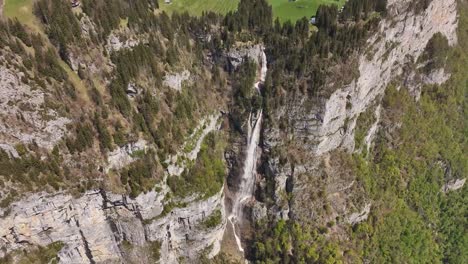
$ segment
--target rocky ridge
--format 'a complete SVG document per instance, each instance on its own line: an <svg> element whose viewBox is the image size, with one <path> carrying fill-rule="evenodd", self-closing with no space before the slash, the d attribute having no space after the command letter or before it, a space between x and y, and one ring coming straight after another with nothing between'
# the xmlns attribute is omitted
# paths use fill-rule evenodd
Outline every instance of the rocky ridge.
<svg viewBox="0 0 468 264"><path fill-rule="evenodd" d="M196 258L204 250L208 248L208 256L212 257L220 251L220 244L226 224L223 189L215 195L205 200L192 200L183 205L168 212L164 212L164 206L169 202L165 197L170 191L165 182L166 177L177 176L167 173L163 182L158 188L140 195L133 199L125 195L120 195L98 190L89 191L77 198L67 193L48 194L44 193L35 194L14 203L7 209L0 211L0 257L15 250L26 248L31 245L45 246L53 242L60 241L66 244L59 253L60 263L83 263L120 262L124 260L122 247L124 240L134 246L141 246L151 241L161 242L161 263L177 263L179 257ZM144 150L145 146L144 141L138 141L135 145L116 150L116 154L110 156L110 166L119 166L129 158L129 153L136 148ZM216 211L221 212L223 222L209 229L203 225L203 220ZM209 131L216 129L215 125L208 124L198 139L200 143ZM197 143L189 157L196 157L200 148ZM217 116L207 119L217 125Z"/></svg>
<svg viewBox="0 0 468 264"><path fill-rule="evenodd" d="M22 79L25 75L21 72L18 73L4 66L0 66L0 98L0 132L2 145L0 147L6 151L11 153L11 149L19 142L26 144L36 143L39 147L45 148L50 150L67 132L66 125L72 121L61 115L55 110L47 107L46 103L47 94L38 87L33 87L29 84L25 84Z"/></svg>
<svg viewBox="0 0 468 264"><path fill-rule="evenodd" d="M449 45L455 45L457 41L457 4L455 0L444 1L433 0L425 11L419 14L414 14L409 1L388 0L387 19L382 20L375 35L367 39L368 51L359 57L359 77L348 85L336 90L327 98L317 98L312 106L309 99L287 96L285 106L274 111L274 120L287 119L293 130L284 136L277 128L269 127L265 129L264 138L265 152L269 153L284 144L284 137L297 143L298 151L303 153L304 157L293 164L280 165L280 157L274 155L268 157L266 173L275 178L275 195L276 205L270 212L281 218L287 218L291 210L300 214L294 216L307 220L316 218L314 211L304 210L311 199L312 189L318 188L312 178L327 175L327 186L349 186L349 188L327 188L327 195L326 199L333 209L330 220L339 214L355 222L361 217L351 217L353 212L367 212L369 203L365 197L352 197L359 193L358 186L351 184L354 179L343 176L336 177L338 172L327 173L326 165L331 156L336 159L336 150L354 151L355 145L354 136L357 118L370 107L375 107L375 122L366 134L365 141L368 148L372 142L372 138L378 130L380 111L380 103L386 88L395 77L404 79L413 73L403 71L404 66L410 64L415 65L419 57L425 49L426 45L433 35L439 32L447 38ZM425 76L425 83L442 83L449 78L442 69ZM294 198L294 204L289 204L285 194L292 191ZM420 86L413 88L416 99L419 92ZM323 205L317 203L317 209ZM311 177L306 175L316 175Z"/></svg>

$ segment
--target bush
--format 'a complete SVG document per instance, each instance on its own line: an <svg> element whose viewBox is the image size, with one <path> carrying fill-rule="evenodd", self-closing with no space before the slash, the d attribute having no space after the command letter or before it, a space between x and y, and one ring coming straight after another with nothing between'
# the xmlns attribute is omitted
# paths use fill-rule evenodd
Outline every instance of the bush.
<svg viewBox="0 0 468 264"><path fill-rule="evenodd" d="M211 132L206 137L204 140L197 158L194 165L190 168L186 169L181 176L168 177L168 185L176 196L185 197L191 194L196 193L200 194L202 198L207 198L219 192L223 186L225 174L225 167L223 155L224 151L224 142L221 136Z"/></svg>
<svg viewBox="0 0 468 264"><path fill-rule="evenodd" d="M206 228L208 229L213 228L221 224L222 220L222 214L220 210L218 209L217 209L209 216L205 219L203 220L201 224Z"/></svg>

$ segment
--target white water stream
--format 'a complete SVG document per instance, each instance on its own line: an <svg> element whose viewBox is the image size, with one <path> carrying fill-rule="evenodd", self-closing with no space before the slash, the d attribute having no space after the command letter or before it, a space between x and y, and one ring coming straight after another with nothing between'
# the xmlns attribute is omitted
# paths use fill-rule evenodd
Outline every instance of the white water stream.
<svg viewBox="0 0 468 264"><path fill-rule="evenodd" d="M243 216L243 209L246 203L253 199L256 177L257 153L260 137L262 118L262 110L259 110L256 115L250 112L247 127L248 125L247 142L247 147L242 176L241 176L238 190L234 197L230 216L228 218L233 228L233 231L239 251L244 253L244 250L242 246L240 230L239 226L242 224ZM259 79L254 85L255 89L260 93L260 84L263 84L266 76L267 68L266 54L262 50L261 59L261 67Z"/></svg>

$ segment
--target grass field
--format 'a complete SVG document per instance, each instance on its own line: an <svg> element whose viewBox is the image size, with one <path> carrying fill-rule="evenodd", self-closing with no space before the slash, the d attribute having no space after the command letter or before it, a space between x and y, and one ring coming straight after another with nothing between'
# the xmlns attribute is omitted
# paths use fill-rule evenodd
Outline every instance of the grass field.
<svg viewBox="0 0 468 264"><path fill-rule="evenodd" d="M199 16L204 11L213 11L218 13L225 14L230 11L236 10L239 0L174 0L169 4L165 4L164 0L160 0L159 3L161 9L169 13L176 12L183 12L188 11L190 14Z"/></svg>
<svg viewBox="0 0 468 264"><path fill-rule="evenodd" d="M267 0L272 6L273 12L275 17L279 17L280 21L284 22L288 20L295 21L303 17L310 17L314 15L317 9L320 4L336 4L340 6L344 4L345 0L299 0L295 1L283 0ZM191 14L196 15L201 15L202 11L206 11L208 10L223 14L236 9L239 2L239 0L171 0L173 1L169 4L164 3L164 1L160 1L160 5L161 9L169 13L176 12L182 12L187 11Z"/></svg>
<svg viewBox="0 0 468 264"><path fill-rule="evenodd" d="M4 4L3 13L5 17L10 18L17 18L21 22L29 26L34 29L37 29L38 23L36 17L32 14L33 4L33 0L3 0Z"/></svg>
<svg viewBox="0 0 468 264"><path fill-rule="evenodd" d="M343 5L345 1L343 0L299 0L291 2L288 0L267 0L272 6L274 16L279 18L281 22L286 22L284 21L290 20L293 22L300 19L304 17L310 18L311 16L315 15L317 8L318 10L319 5L324 4L328 5L335 4L339 6Z"/></svg>
<svg viewBox="0 0 468 264"><path fill-rule="evenodd" d="M284 22L288 20L295 21L303 17L309 17L315 14L317 9L320 4L336 4L340 6L344 4L345 0L298 0L294 1L284 0L266 0L272 5L274 17L279 17L280 21ZM181 12L188 11L190 14L199 16L204 11L213 11L218 13L225 14L229 11L234 11L237 7L239 0L172 0L171 4L166 4L164 0L160 0L160 5L161 9L169 13L176 12ZM37 20L32 14L33 0L2 0L4 3L4 10L3 10L5 17L12 18L16 17L22 22L33 28L37 27Z"/></svg>

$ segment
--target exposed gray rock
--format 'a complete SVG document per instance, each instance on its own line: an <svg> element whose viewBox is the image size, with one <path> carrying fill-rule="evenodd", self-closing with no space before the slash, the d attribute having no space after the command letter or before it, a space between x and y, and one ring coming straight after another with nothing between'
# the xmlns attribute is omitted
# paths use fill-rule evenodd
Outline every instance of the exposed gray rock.
<svg viewBox="0 0 468 264"><path fill-rule="evenodd" d="M0 148L8 154L10 158L18 158L19 156L19 155L16 149L10 145L6 144L0 144Z"/></svg>
<svg viewBox="0 0 468 264"><path fill-rule="evenodd" d="M335 221L336 216L351 222L361 221L367 217L367 207L359 213L348 216L351 210L361 211L358 204L368 204L367 198L360 195L362 186L356 183L351 172L344 172L341 177L350 177L345 179L333 178L338 173L327 167L327 156L341 150L354 151L354 132L359 115L372 107L376 107L376 121L366 133L365 142L368 148L379 128L380 104L386 88L395 77L406 76L412 73L404 71L406 65L416 65L417 59L425 49L428 42L436 32L441 32L448 40L449 45L457 44L457 12L455 0L433 0L426 10L417 15L413 13L409 0L388 0L388 17L380 22L376 34L367 40L368 49L373 51L373 55L363 54L358 59L359 77L325 97L300 98L296 95L285 94L282 106L272 110L272 125L264 129L264 150L268 157L266 168L267 178L274 179L275 187L274 198L276 202L274 207L270 208L269 215L283 215L287 210L294 218L299 217L303 220L315 221L317 214L314 208L323 211L324 203L332 209L323 221ZM299 160L295 160L293 170L290 161L279 162L279 159L286 150L292 148L297 148ZM447 73L435 72L426 77L420 76L425 83L443 83L448 77ZM284 198L286 193L294 196L289 202ZM292 182L292 191L287 192L287 182ZM305 173L298 172L301 166L305 169ZM278 129L282 126L288 129Z"/></svg>
<svg viewBox="0 0 468 264"><path fill-rule="evenodd" d="M81 13L80 15L81 17L80 21L81 31L84 36L89 37L93 34L96 34L95 25L89 17L85 13Z"/></svg>
<svg viewBox="0 0 468 264"><path fill-rule="evenodd" d="M0 65L0 141L4 146L8 145L11 147L19 143L28 144L35 142L40 147L51 149L66 134L66 126L71 120L58 114L54 109L47 108L45 101L46 93L42 90L24 83L20 79L25 75L21 72L16 72L12 69Z"/></svg>
<svg viewBox="0 0 468 264"><path fill-rule="evenodd" d="M389 0L388 5L388 19L383 20L380 24L378 33L367 41L375 52L370 61L365 54L359 59L359 67L360 77L350 85L334 92L325 104L323 123L318 134L320 142L316 148L316 154L322 154L340 146L350 149L354 149L354 129L357 116L364 111L384 94L385 89L394 76L402 75L402 67L409 60L416 60L424 50L428 41L434 34L439 32L446 36L450 45L456 44L457 40L456 32L457 23L456 0L445 1L437 0L432 1L428 8L421 15L412 14L409 10L409 1ZM387 43L391 43L395 47L389 51ZM347 103L351 108L347 109Z"/></svg>
<svg viewBox="0 0 468 264"><path fill-rule="evenodd" d="M120 34L116 32L112 32L108 37L107 40L106 49L110 52L114 51L118 51L122 49L129 49L140 44L143 39L139 37L128 37L128 34ZM121 40L124 39L126 40Z"/></svg>
<svg viewBox="0 0 468 264"><path fill-rule="evenodd" d="M156 188L133 199L124 195L108 193L102 190L89 191L77 199L66 193L47 194L43 193L35 194L14 203L8 209L0 210L0 249L0 257L14 250L24 249L31 245L45 246L53 242L62 241L65 245L59 253L60 263L120 263L124 261L121 246L122 242L126 241L135 246L143 246L149 241L161 241L161 256L160 263L177 263L180 257L194 259L205 249L210 248L209 257L217 255L226 225L224 198L224 187L214 196L204 199L191 198L184 207L176 208L162 216L164 206L171 202L167 195L171 191L166 183L167 177L178 177L166 172L163 182ZM133 160L132 153L140 150L144 151L148 147L146 141L140 140L115 150L109 156L109 168L121 168ZM200 143L209 132L217 128L218 116L210 116L200 123L201 133L194 133L191 138L198 134L191 152L183 154L186 159L195 159L200 149ZM218 209L222 214L222 222L215 227L208 229L202 224L204 219ZM169 166L176 166L169 161ZM186 167L182 167L178 170L183 171Z"/></svg>
<svg viewBox="0 0 468 264"><path fill-rule="evenodd" d="M149 240L155 240L162 241L161 254L161 259L162 263L177 263L178 256L184 256L192 259L196 258L201 251L210 246L212 246L209 257L216 255L220 249L220 243L222 239L226 225L226 214L224 204L224 200L223 189L218 194L203 201L194 202L183 208L176 208L164 218L156 219L146 227ZM212 214L215 210L220 210L222 214L222 224L211 229L205 229L201 224L204 219Z"/></svg>
<svg viewBox="0 0 468 264"><path fill-rule="evenodd" d="M163 84L175 90L180 91L181 91L183 82L189 80L190 76L190 72L188 70L184 70L184 71L176 73L168 74L164 77Z"/></svg>
<svg viewBox="0 0 468 264"><path fill-rule="evenodd" d="M364 140L365 140L365 144L367 147L367 151L369 152L373 140L378 130L379 126L380 119L381 115L381 105L378 105L375 110L374 115L376 120L375 121L372 125L368 131L366 136Z"/></svg>
<svg viewBox="0 0 468 264"><path fill-rule="evenodd" d="M65 194L59 194L52 196L44 194L34 194L24 200L14 203L11 207L11 213L0 219L0 247L5 248L7 252L26 247L31 244L45 246L56 241L63 241L67 246L59 253L62 263L87 263L103 261L109 259L118 259L120 254L111 229L108 224L104 210L102 210L103 200L100 192L89 192L77 199Z"/></svg>
<svg viewBox="0 0 468 264"><path fill-rule="evenodd" d="M361 222L367 220L368 216L370 212L371 207L371 203L367 203L364 207L361 212L353 213L350 215L349 216L346 220L349 224L353 225Z"/></svg>
<svg viewBox="0 0 468 264"><path fill-rule="evenodd" d="M256 44L258 45L249 45L235 48L231 50L227 53L227 57L231 65L235 68L241 64L244 60L246 57L251 59L255 61L258 65L261 65L262 63L264 47L260 44Z"/></svg>
<svg viewBox="0 0 468 264"><path fill-rule="evenodd" d="M129 143L121 147L117 147L116 149L109 153L107 159L108 165L105 169L106 173L111 169L115 169L118 170L124 167L132 162L137 159L134 154L141 151L146 152L148 147L148 143L142 139L137 140L139 141Z"/></svg>
<svg viewBox="0 0 468 264"><path fill-rule="evenodd" d="M136 84L130 82L127 86L126 90L127 96L131 98L135 97L139 93L139 89L137 88Z"/></svg>
<svg viewBox="0 0 468 264"><path fill-rule="evenodd" d="M184 170L188 162L195 160L203 142L203 140L207 134L219 128L218 119L219 121L220 114L215 114L203 119L194 131L195 131L188 139L177 154L170 157L166 162L168 165L167 169L170 176L180 176ZM188 150L188 152L184 151Z"/></svg>
<svg viewBox="0 0 468 264"><path fill-rule="evenodd" d="M252 220L254 221L258 221L266 218L267 216L267 210L266 205L257 201L256 201L253 206L252 209Z"/></svg>
<svg viewBox="0 0 468 264"><path fill-rule="evenodd" d="M462 178L464 179L455 179L450 181L444 185L441 189L442 192L446 193L450 191L454 191L462 188L464 185L466 181L466 178Z"/></svg>
<svg viewBox="0 0 468 264"><path fill-rule="evenodd" d="M122 256L119 246L124 240L134 245L143 245L148 241L158 241L162 242L161 255L161 263L176 263L179 257L195 258L203 250L209 246L213 246L209 255L213 256L219 252L220 246L226 223L223 190L214 196L204 200L193 202L182 208L175 208L165 216L158 217L162 211L162 205L157 216L142 213L153 210L153 201L147 197L159 197L155 195L133 200L128 197L96 190L88 192L80 198L74 198L67 194L35 194L12 205L9 213L0 217L0 247L6 249L0 253L0 257L6 253L33 245L45 246L53 242L61 241L66 245L59 253L60 263L91 263L109 261L121 262ZM207 229L200 223L217 209L221 211L223 220L221 224L212 229ZM144 216L153 216L148 219Z"/></svg>

